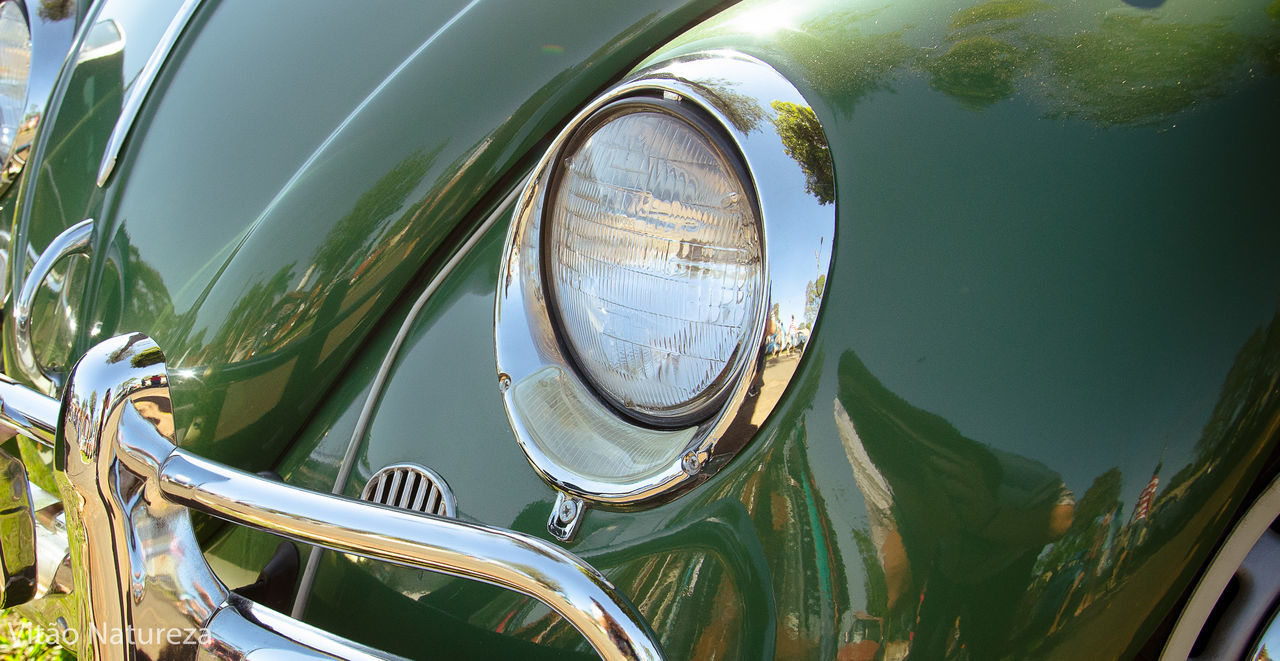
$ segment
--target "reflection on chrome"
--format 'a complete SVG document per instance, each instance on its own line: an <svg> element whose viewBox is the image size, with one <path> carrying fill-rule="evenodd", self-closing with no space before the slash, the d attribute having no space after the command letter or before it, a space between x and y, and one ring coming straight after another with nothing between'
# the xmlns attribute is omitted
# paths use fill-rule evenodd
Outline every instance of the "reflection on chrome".
<svg viewBox="0 0 1280 661"><path fill-rule="evenodd" d="M1020 614L1016 599L992 600L991 594L1026 594L1040 574L1033 570L1046 548L1063 539L1076 516L1076 498L1058 472L1035 460L987 446L964 435L929 412L911 405L886 388L851 349L839 358L838 393L832 405L835 426L857 486L864 499L866 527L859 530L874 561L865 568L883 587L883 601L867 609L876 620L850 621L851 626L877 629L884 657L943 658L958 641L975 659L1019 657L1010 635ZM929 526L913 528L909 522L928 518Z"/></svg>
<svg viewBox="0 0 1280 661"><path fill-rule="evenodd" d="M53 394L62 376L54 373L39 364L32 342L32 321L33 307L37 293L58 262L72 255L87 254L91 248L94 223L93 219L86 219L72 226L54 238L36 262L22 284L13 306L13 322L11 334L18 369L30 379L39 390L47 394Z"/></svg>
<svg viewBox="0 0 1280 661"><path fill-rule="evenodd" d="M0 154L3 164L0 168L0 193L4 193L13 183L24 168L30 154L32 145L62 64L75 41L75 27L74 12L46 11L47 5L43 1L33 17L31 9L36 3L28 2L26 26L29 30L29 67L25 77L25 93L17 117L19 121L8 150Z"/></svg>
<svg viewBox="0 0 1280 661"><path fill-rule="evenodd" d="M506 530L411 513L293 487L202 459L173 446L168 381L163 354L148 337L137 334L109 339L89 351L72 372L57 423L62 430L55 474L66 509L66 537L74 580L58 590L39 585L35 593L67 593L45 611L57 613L64 641L83 658L241 659L273 652L298 658L387 658L385 654L331 635L236 596L218 580L203 558L192 528L188 506L236 522L344 552L491 583L537 599L571 622L604 659L659 659L663 657L645 620L600 574L576 557L545 542ZM0 383L0 410L8 412L10 399L26 410L5 415L4 424L20 428L36 415L50 415L50 400L14 384ZM45 552L47 545L33 545L30 534L4 536L6 558L15 542ZM43 419L19 432L37 439L55 425L55 420ZM26 473L19 468L4 474L10 486L24 486ZM33 515L39 530L55 526L37 511ZM29 565L14 564L20 575L31 576ZM195 632L199 635L151 635L155 632ZM29 590L20 587L13 597L27 599ZM39 506L33 504L23 507L23 517Z"/></svg>
<svg viewBox="0 0 1280 661"><path fill-rule="evenodd" d="M27 602L34 596L37 578L34 511L25 470L20 460L0 450L0 530L6 531L3 536L6 541L13 539L18 543L5 543L0 554L0 609Z"/></svg>
<svg viewBox="0 0 1280 661"><path fill-rule="evenodd" d="M1195 647L1199 647L1195 659L1243 659L1261 661L1260 653L1265 647L1272 656L1280 649L1280 638L1276 626L1275 596L1280 590L1280 537L1275 529L1280 513L1280 477L1273 480L1234 526L1197 583L1160 656L1160 661L1177 661L1188 658ZM1225 604L1225 615L1213 623L1208 620ZM1232 581L1241 586L1232 597L1225 596ZM1252 642L1255 647L1248 656L1243 656Z"/></svg>
<svg viewBox="0 0 1280 661"><path fill-rule="evenodd" d="M821 132L815 116L798 90L774 69L753 57L717 50L663 62L637 72L586 107L553 142L522 193L504 250L496 309L495 337L500 389L515 436L536 471L558 491L606 506L643 506L665 502L710 477L744 446L776 405L807 346L824 296L835 229L834 195L829 149L810 150L802 159L788 141L800 122ZM744 159L761 217L765 301L747 321L746 355L733 358L743 364L735 382L725 385L724 401L708 418L674 429L653 429L632 422L604 404L559 342L543 267L544 214L555 164L572 142L572 132L602 109L625 98L688 104L717 123Z"/></svg>

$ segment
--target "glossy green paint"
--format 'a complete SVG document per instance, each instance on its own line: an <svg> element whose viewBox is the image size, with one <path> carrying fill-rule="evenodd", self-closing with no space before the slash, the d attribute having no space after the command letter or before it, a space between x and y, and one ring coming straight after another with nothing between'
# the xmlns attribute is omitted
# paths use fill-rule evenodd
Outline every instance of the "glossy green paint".
<svg viewBox="0 0 1280 661"><path fill-rule="evenodd" d="M591 94L715 4L711 2L570 3L548 10L521 3L477 2L415 3L392 12L317 12L307 3L203 3L164 66L105 189L93 185L106 136L118 115L123 76L116 69L98 74L82 63L71 75L66 99L91 88L97 95L85 109L65 100L62 118L81 117L77 126L60 125L50 132L49 166L65 153L67 175L35 187L26 206L31 234L49 235L87 216L99 219L95 252L74 348L61 347L63 363L97 338L137 329L156 337L170 355L180 443L211 457L253 470L272 466L378 320L485 192ZM129 15L117 20L126 35L146 21Z"/></svg>
<svg viewBox="0 0 1280 661"><path fill-rule="evenodd" d="M75 39L77 26L81 24L88 10L86 5L67 2L47 7L40 5L26 15L32 38L26 105L22 118L24 122L18 133L21 137L34 120L37 130L49 114L54 87L57 83L60 70ZM12 236L21 171L14 180L0 191L0 297L8 295L8 256L12 248ZM14 155L27 159L31 158L35 143L31 143Z"/></svg>
<svg viewBox="0 0 1280 661"><path fill-rule="evenodd" d="M1150 11L1112 3L1000 0L977 3L742 3L651 57L729 47L763 58L798 84L831 138L839 228L824 314L788 394L752 444L709 483L667 505L632 513L591 511L571 549L608 574L652 622L671 658L859 658L875 649L927 658L958 654L1044 658L1133 655L1152 634L1208 553L1276 445L1280 229L1274 221L1279 11L1275 3L1171 1ZM702 9L584 3L555 16L512 2L405 7L395 16L329 16L280 3L210 3L173 55L106 191L92 188L98 158L125 75L76 69L64 90L96 93L83 122L53 123L45 182L30 189L30 233L44 241L88 213L104 219L84 333L151 332L168 353L185 445L248 469L274 466L290 483L329 491L375 371L418 289L459 242L455 226L472 227L509 188L573 109ZM505 216L450 275L415 323L344 492L353 496L374 471L392 461L417 461L438 470L457 492L461 517L543 536L553 497L513 441L498 395L490 329ZM326 553L305 618L358 640L407 655L488 654L586 653L577 635L536 604L485 586ZM277 544L270 536L224 528L206 549L230 585L249 581ZM1160 484L1145 523L1130 524L1137 500L1155 472Z"/></svg>
<svg viewBox="0 0 1280 661"><path fill-rule="evenodd" d="M22 178L5 194L16 198L5 216L12 224L12 245L7 280L20 288L35 259L60 232L85 219L99 216L103 197L93 184L103 148L120 112L124 88L137 76L172 15L161 5L150 7L134 2L114 0L94 5L84 17L72 52L54 89ZM46 286L37 293L32 324L33 347L38 361L54 374L65 374L79 352L75 343L83 343L85 325L61 311L78 309L93 277L90 259L78 255L56 264L47 282L59 283L57 289ZM6 373L21 380L27 377L16 370L9 343L5 347ZM75 15L61 20L76 21ZM129 37L123 35L127 24Z"/></svg>
<svg viewBox="0 0 1280 661"><path fill-rule="evenodd" d="M1133 656L1159 629L1262 471L1274 474L1280 409L1275 383L1280 379L1280 237L1271 189L1280 115L1280 10L1256 2L1212 9L1179 1L1148 10L1101 2L1067 4L1004 2L810 5L747 1L650 57L732 47L767 61L798 83L830 137L840 226L824 312L806 357L779 408L744 452L711 481L668 505L631 513L590 511L571 549L604 571L641 608L672 658L866 658L877 649L892 657L1055 658ZM417 461L440 471L458 495L460 517L543 536L554 494L534 475L510 434L497 390L490 331L504 221L489 231L425 307L393 372L345 493L352 496L381 465ZM480 631L584 651L576 634L528 600L462 581L326 554L305 615L309 621L392 651L419 656L441 644L510 654L521 645ZM406 301L353 364L358 371L284 461L286 479L323 487ZM1146 518L1135 515L1142 490L1157 482Z"/></svg>

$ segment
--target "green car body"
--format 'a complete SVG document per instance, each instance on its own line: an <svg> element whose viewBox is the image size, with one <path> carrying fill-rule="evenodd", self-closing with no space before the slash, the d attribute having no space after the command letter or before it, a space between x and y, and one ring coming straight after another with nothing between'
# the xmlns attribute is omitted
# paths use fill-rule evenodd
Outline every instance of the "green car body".
<svg viewBox="0 0 1280 661"><path fill-rule="evenodd" d="M202 3L165 60L104 186L98 183L103 152L129 90L175 11L104 0L85 11L82 43L109 23L124 43L65 64L31 160L3 206L14 222L9 277L17 290L35 255L68 226L94 218L92 254L70 260L62 284L76 309L69 325L50 294L37 299L32 338L55 382L96 341L135 330L153 337L167 357L179 446L246 471L272 471L289 484L355 498L381 467L408 461L433 468L455 492L459 518L553 540L546 527L557 496L520 451L503 406L494 354L494 300L515 194L564 123L609 85L645 65L715 49L761 59L793 83L813 109L793 125L795 159L814 165L812 194L837 214L829 273L814 269L822 310L798 364L778 406L736 458L703 484L671 501L630 511L591 508L567 549L601 571L645 616L668 658L1103 658L1158 654L1198 578L1241 514L1277 475L1280 434L1280 219L1274 190L1280 170L1280 1L1150 2L1028 0L847 2L566 2L553 7L486 0L320 9L305 3ZM473 581L302 547L315 572L278 607L337 635L405 657L592 656L576 631L537 601ZM210 519L197 522L206 558L229 587L253 584L281 539ZM50 457L18 438L31 480L53 492ZM30 382L19 368L6 327L6 372Z"/></svg>

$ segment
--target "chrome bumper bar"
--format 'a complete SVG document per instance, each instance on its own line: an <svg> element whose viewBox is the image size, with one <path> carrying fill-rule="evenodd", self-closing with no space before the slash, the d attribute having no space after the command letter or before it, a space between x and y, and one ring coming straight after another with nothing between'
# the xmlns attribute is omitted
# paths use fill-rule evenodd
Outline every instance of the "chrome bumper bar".
<svg viewBox="0 0 1280 661"><path fill-rule="evenodd" d="M385 654L327 633L237 596L216 578L199 549L190 520L191 510L342 552L493 584L537 599L569 621L604 659L661 659L661 650L643 617L601 574L572 554L541 540L506 530L408 512L286 485L209 461L176 447L133 404L170 398L163 354L150 338L137 334L110 339L89 351L72 372L62 403L0 378L0 423L47 446L55 441L55 475L65 507L65 540L61 535L62 518L48 516L48 496L29 483L21 466L9 456L0 477L6 523L0 562L5 571L5 606L36 596L58 603L55 620L65 642L84 659L245 659L285 653L301 658L388 658ZM40 555L58 553L56 564L34 556L38 537ZM66 558L61 556L49 539L64 539Z"/></svg>

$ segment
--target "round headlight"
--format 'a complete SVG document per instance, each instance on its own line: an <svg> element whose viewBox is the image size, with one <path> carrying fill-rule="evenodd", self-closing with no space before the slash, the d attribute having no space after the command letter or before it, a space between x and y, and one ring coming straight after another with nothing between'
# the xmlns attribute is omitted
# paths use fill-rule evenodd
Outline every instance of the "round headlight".
<svg viewBox="0 0 1280 661"><path fill-rule="evenodd" d="M23 118L26 100L31 58L31 35L26 19L17 2L0 2L0 160L7 158L12 148Z"/></svg>
<svg viewBox="0 0 1280 661"><path fill-rule="evenodd" d="M709 477L745 447L777 405L803 353L825 289L836 219L831 201L811 191L811 179L834 191L828 152L819 125L805 126L803 150L790 148L796 116L814 116L799 91L770 66L746 55L717 51L656 63L614 86L572 118L539 161L516 201L502 262L495 311L497 382L515 436L534 469L564 496L627 509L667 501ZM571 536L574 526L555 513L547 529L562 540ZM779 318L803 319L802 326L784 333Z"/></svg>
<svg viewBox="0 0 1280 661"><path fill-rule="evenodd" d="M664 426L684 424L711 415L740 368L762 293L762 245L754 195L731 149L708 122L661 99L624 100L602 110L571 139L555 174L547 210L546 283L559 330L581 373L610 404L643 421Z"/></svg>

